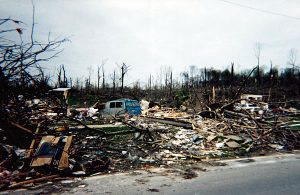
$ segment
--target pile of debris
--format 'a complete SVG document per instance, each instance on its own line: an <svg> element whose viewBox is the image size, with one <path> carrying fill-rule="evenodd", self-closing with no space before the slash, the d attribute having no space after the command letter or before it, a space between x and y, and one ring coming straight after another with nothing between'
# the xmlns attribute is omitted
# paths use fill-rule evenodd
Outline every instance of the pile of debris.
<svg viewBox="0 0 300 195"><path fill-rule="evenodd" d="M71 177L87 176L101 172L117 172L153 166L173 166L184 165L212 159L246 156L253 153L264 154L269 151L289 151L300 147L300 133L298 129L291 128L290 122L299 117L299 112L292 109L292 113L287 109L279 115L274 111L265 111L261 113L233 109L235 101L227 104L213 107L197 114L181 109L177 109L155 106L150 109L144 101L142 109L142 115L131 116L126 113L121 117L115 116L105 117L99 113L98 108L80 109L69 113L60 105L56 106L50 105L48 101L36 100L29 103L20 99L15 102L11 102L1 110L3 118L0 123L0 133L2 138L0 148L0 189L9 189L49 180L53 180L64 176Z"/></svg>

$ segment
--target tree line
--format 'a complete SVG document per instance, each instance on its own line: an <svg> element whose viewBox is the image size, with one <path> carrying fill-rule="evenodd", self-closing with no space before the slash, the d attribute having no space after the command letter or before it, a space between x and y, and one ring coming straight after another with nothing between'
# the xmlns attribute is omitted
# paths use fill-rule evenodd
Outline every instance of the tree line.
<svg viewBox="0 0 300 195"><path fill-rule="evenodd" d="M10 18L0 19L0 83L1 103L15 97L20 94L24 94L40 96L54 87L71 87L77 94L82 96L87 95L104 96L103 100L111 98L127 97L139 99L144 98L152 99L156 101L168 101L189 99L193 101L199 101L206 96L213 96L212 93L216 93L214 98L237 98L238 93L259 93L276 98L283 96L286 98L297 98L300 94L300 75L299 66L297 66L297 49L291 49L288 56L287 65L284 69L278 70L271 61L267 69L262 67L260 62L261 50L261 43L256 43L254 52L257 63L252 69L239 72L235 71L235 65L233 61L229 68L222 70L207 66L201 66L191 65L179 75L175 76L171 66L162 66L156 75L150 75L142 81L135 81L131 86L126 86L125 82L128 78L128 74L133 67L125 62L119 63L113 72L108 74L105 70L106 59L98 66L94 72L92 66L88 66L88 75L84 78L78 78L70 77L64 65L60 65L57 71L56 78L51 83L51 76L45 72L41 65L43 62L48 61L60 54L62 44L68 41L68 39L51 39L50 34L47 41L41 42L36 40L34 32L35 25L34 20L34 8L33 10L33 20L30 31L29 37L24 37L23 30L24 26L22 21L14 20ZM96 80L91 79L96 75ZM10 24L8 29L5 25Z"/></svg>

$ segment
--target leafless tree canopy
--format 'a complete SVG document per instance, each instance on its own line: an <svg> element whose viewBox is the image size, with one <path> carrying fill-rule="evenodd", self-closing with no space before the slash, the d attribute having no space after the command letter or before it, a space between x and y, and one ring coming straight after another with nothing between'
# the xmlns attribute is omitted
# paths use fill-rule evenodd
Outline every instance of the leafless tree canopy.
<svg viewBox="0 0 300 195"><path fill-rule="evenodd" d="M61 44L67 41L67 39L51 39L49 32L47 41L41 42L36 40L34 34L35 23L34 20L34 8L33 10L33 20L29 37L26 37L23 32L24 23L20 21L15 20L8 18L0 19L0 80L1 92L3 93L7 87L13 83L18 83L23 86L33 82L40 76L42 70L40 64L42 62L47 61L55 57L63 51L60 48ZM10 37L20 37L17 39L13 39ZM13 26L12 28L8 28L5 26Z"/></svg>
<svg viewBox="0 0 300 195"><path fill-rule="evenodd" d="M297 50L293 48L291 50L290 48L288 59L288 65L292 66L292 74L294 77L295 71L295 69L297 57Z"/></svg>

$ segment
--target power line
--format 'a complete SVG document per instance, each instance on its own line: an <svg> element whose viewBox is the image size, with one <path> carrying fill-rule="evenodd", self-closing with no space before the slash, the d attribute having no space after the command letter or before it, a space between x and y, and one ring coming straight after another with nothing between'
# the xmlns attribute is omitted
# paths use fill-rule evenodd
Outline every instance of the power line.
<svg viewBox="0 0 300 195"><path fill-rule="evenodd" d="M260 12L262 12L268 14L275 15L288 18L293 19L300 20L300 17L297 17L284 14L280 13L267 10L257 8L241 4L238 3L225 0L218 0L229 4L230 4L241 7L253 10Z"/></svg>

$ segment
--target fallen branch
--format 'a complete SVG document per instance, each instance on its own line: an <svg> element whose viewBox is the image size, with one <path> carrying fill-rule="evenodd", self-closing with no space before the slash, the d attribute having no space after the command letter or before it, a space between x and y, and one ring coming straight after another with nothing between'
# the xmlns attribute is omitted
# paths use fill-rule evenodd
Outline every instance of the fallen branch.
<svg viewBox="0 0 300 195"><path fill-rule="evenodd" d="M13 126L18 128L19 129L28 133L33 134L32 131L18 124L13 122L9 122L9 124Z"/></svg>
<svg viewBox="0 0 300 195"><path fill-rule="evenodd" d="M47 176L35 179L28 180L13 184L8 187L10 188L14 188L19 187L24 185L33 183L37 183L50 180L51 179L53 179L60 176L61 175L56 174L58 175L55 175Z"/></svg>

